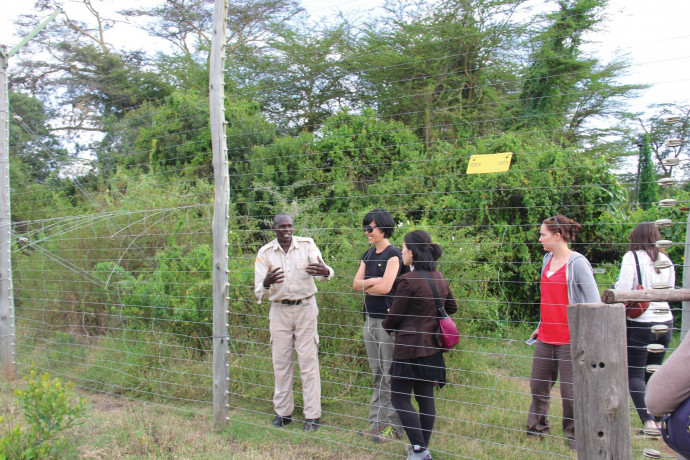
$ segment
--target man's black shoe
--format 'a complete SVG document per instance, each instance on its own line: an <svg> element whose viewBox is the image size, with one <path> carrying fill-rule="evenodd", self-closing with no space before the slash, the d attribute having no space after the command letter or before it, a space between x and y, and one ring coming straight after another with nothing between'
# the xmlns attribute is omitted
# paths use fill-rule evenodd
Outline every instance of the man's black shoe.
<svg viewBox="0 0 690 460"><path fill-rule="evenodd" d="M292 420L292 416L281 416L277 415L272 422L272 425L278 427L282 427L289 424Z"/></svg>
<svg viewBox="0 0 690 460"><path fill-rule="evenodd" d="M306 419L304 424L303 431L308 432L317 430L320 424L320 418L316 418L318 419Z"/></svg>

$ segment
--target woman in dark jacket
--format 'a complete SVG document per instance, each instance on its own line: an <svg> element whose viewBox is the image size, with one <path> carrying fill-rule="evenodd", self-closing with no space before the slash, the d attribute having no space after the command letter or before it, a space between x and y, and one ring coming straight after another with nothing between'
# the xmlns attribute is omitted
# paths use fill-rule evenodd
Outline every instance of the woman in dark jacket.
<svg viewBox="0 0 690 460"><path fill-rule="evenodd" d="M443 386L446 382L446 370L439 338L440 329L436 303L426 275L430 277L448 314L457 312L457 304L443 275L435 269L442 252L441 247L433 242L427 232L416 230L405 235L402 252L403 264L412 266L412 271L400 277L395 299L382 326L390 333L396 333L392 364L390 368L392 401L412 446L408 459L431 459L428 447L435 419L434 386ZM419 407L418 414L410 401L413 391Z"/></svg>

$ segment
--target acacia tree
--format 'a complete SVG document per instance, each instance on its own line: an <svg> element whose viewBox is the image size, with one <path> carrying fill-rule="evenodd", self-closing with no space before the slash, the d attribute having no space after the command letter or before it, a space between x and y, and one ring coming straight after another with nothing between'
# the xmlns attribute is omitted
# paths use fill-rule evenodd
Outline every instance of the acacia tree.
<svg viewBox="0 0 690 460"><path fill-rule="evenodd" d="M214 0L168 0L158 7L123 10L122 14L129 17L143 17L149 20L143 27L151 36L159 38L172 45L172 53L158 55L158 64L161 72L167 75L170 82L178 87L205 92L208 82L207 72L212 30ZM268 41L275 37L274 25L285 23L303 11L297 0L230 0L228 7L226 42L226 92L252 96L249 88L253 88L256 78L256 62L266 51Z"/></svg>
<svg viewBox="0 0 690 460"><path fill-rule="evenodd" d="M190 58L196 59L202 50L206 54L210 50L214 0L167 0L163 5L151 8L141 8L125 10L121 13L133 17L147 17L152 19L144 27L151 35L165 40L170 43L180 52ZM295 0L235 0L229 2L228 8L226 41L228 57L232 57L240 48L252 45L256 45L271 38L272 34L271 24L288 21L303 10Z"/></svg>
<svg viewBox="0 0 690 460"><path fill-rule="evenodd" d="M635 120L644 133L648 136L648 141L651 154L655 160L654 167L657 173L661 175L673 175L674 166L664 164L663 160L670 158L685 159L690 153L690 105L662 104L653 106L657 110L645 119L640 115L635 115ZM690 166L685 162L681 162L680 168L686 177L690 173ZM670 139L678 139L681 143L676 147L668 147L665 142ZM678 117L678 121L666 122L667 117Z"/></svg>
<svg viewBox="0 0 690 460"><path fill-rule="evenodd" d="M347 66L349 32L347 23L325 26L320 28L302 23L299 27L280 26L276 28L276 37L268 42L272 50L258 64L264 70L259 73L256 96L261 102L264 110L273 118L275 123L283 127L313 132L329 117L348 105L348 97L351 92L351 75Z"/></svg>
<svg viewBox="0 0 690 460"><path fill-rule="evenodd" d="M515 67L522 34L527 25L518 23L514 18L515 11L523 4L524 0L445 0L431 5L409 2L387 3L389 15L367 27L357 52L358 58L356 71L363 104L377 107L381 114L405 122L421 135L428 147L434 140L464 138L494 130L505 109L508 94L515 92Z"/></svg>
<svg viewBox="0 0 690 460"><path fill-rule="evenodd" d="M142 51L119 51L109 38L117 17L105 17L91 0L79 0L78 5L88 14L88 19L77 20L68 14L61 14L54 24L30 43L25 55L30 57L20 62L11 78L11 86L19 91L29 92L51 102L50 113L58 121L52 129L70 132L81 131L102 131L103 120L110 117L121 118L126 113L148 102L161 101L172 92L171 86L182 81L190 83L186 88L205 93L208 80L206 73L207 50L210 46L210 40L213 0L168 0L160 7L123 11L119 13L125 17L151 17L152 22L143 27L155 37L164 39L175 46L177 54L160 56L158 61ZM228 26L228 67L234 69L233 76L241 74L242 62L247 60L246 56L266 47L265 41L271 38L271 24L289 19L301 10L295 0L247 0L232 2L229 9ZM67 4L68 0L41 0L36 3L34 12L19 19L17 23L25 32L34 27L45 14ZM71 2L66 12L78 8ZM231 88L240 87L236 82Z"/></svg>
<svg viewBox="0 0 690 460"><path fill-rule="evenodd" d="M623 179L628 184L633 202L639 191L639 173L642 164L639 145L646 135L650 159L648 163L650 170L649 177L671 177L678 179L686 179L690 173L690 166L686 161L690 153L690 106L679 104L660 104L650 106L645 113L619 113L615 125L602 129L603 141L595 148L599 151L604 152L609 159L615 161L614 165ZM679 139L678 145L670 147L665 144L668 139ZM668 159L679 159L678 167L664 162ZM665 120L670 117L675 117L670 123Z"/></svg>
<svg viewBox="0 0 690 460"><path fill-rule="evenodd" d="M65 149L59 145L58 139L51 133L47 123L48 117L43 105L39 100L27 95L11 92L9 96L10 110L10 156L15 160L19 160L26 167L31 178L37 181L42 182L46 180L52 171L64 165L68 159Z"/></svg>
<svg viewBox="0 0 690 460"><path fill-rule="evenodd" d="M107 39L109 31L114 26L114 20L106 18L96 9L90 0L81 0L81 6L89 15L89 20L76 20L66 13L61 14L54 23L31 41L10 78L10 85L16 90L33 94L50 103L48 111L54 121L52 131L62 130L68 132L83 131L101 131L102 120L109 116L121 117L129 110L147 101L155 100L167 95L170 89L154 71L144 53L137 51L119 51ZM64 6L65 0L43 0L37 3L35 11L20 18L17 23L25 32L33 28L47 12Z"/></svg>
<svg viewBox="0 0 690 460"><path fill-rule="evenodd" d="M616 83L617 77L621 75L627 66L624 61L618 59L604 65L594 58L586 56L582 48L585 42L584 35L602 21L602 12L608 0L557 0L558 11L543 15L544 24L532 40L533 47L525 73L519 105L517 126L538 128L552 133L553 137L566 142L574 142L581 133L586 121L596 117L603 117L618 113L622 99L634 96L635 91L644 88L644 85L624 85Z"/></svg>

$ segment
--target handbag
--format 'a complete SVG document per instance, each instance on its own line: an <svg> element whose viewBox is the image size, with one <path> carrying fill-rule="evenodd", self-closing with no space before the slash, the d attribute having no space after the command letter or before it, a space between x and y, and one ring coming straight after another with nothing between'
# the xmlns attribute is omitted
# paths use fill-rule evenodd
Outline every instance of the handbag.
<svg viewBox="0 0 690 460"><path fill-rule="evenodd" d="M459 333L457 327L447 313L441 301L436 288L428 272L424 271L420 271L425 277L433 294L439 319L440 333L438 336L441 347L443 351L447 351L456 346L459 342Z"/></svg>
<svg viewBox="0 0 690 460"><path fill-rule="evenodd" d="M646 311L650 304L650 302L630 302L625 304L625 309L627 317L632 318L636 318L643 314ZM645 290L641 283L642 279L638 256L635 251L632 251L635 259L637 276L637 285L634 290Z"/></svg>
<svg viewBox="0 0 690 460"><path fill-rule="evenodd" d="M663 438L667 445L680 454L685 457L690 457L690 397L682 403L671 413L665 416L662 421L661 432Z"/></svg>

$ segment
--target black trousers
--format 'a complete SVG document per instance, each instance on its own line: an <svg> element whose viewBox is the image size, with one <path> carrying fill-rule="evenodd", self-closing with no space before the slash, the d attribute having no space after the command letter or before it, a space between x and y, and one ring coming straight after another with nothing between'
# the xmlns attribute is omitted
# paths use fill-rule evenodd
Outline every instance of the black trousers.
<svg viewBox="0 0 690 460"><path fill-rule="evenodd" d="M428 447L435 420L434 382L403 378L391 377L391 397L392 405L396 410L410 442L413 446L418 445L423 448ZM412 391L419 406L419 413L414 409L411 400Z"/></svg>
<svg viewBox="0 0 690 460"><path fill-rule="evenodd" d="M643 423L654 418L647 410L644 399L645 397L646 385L652 373L646 372L646 366L652 364L661 364L666 353L649 353L646 347L650 344L660 344L667 348L671 344L673 320L665 322L639 322L627 320L626 326L629 389L631 397L640 418ZM668 325L668 332L664 334L653 334L650 327L659 324Z"/></svg>

